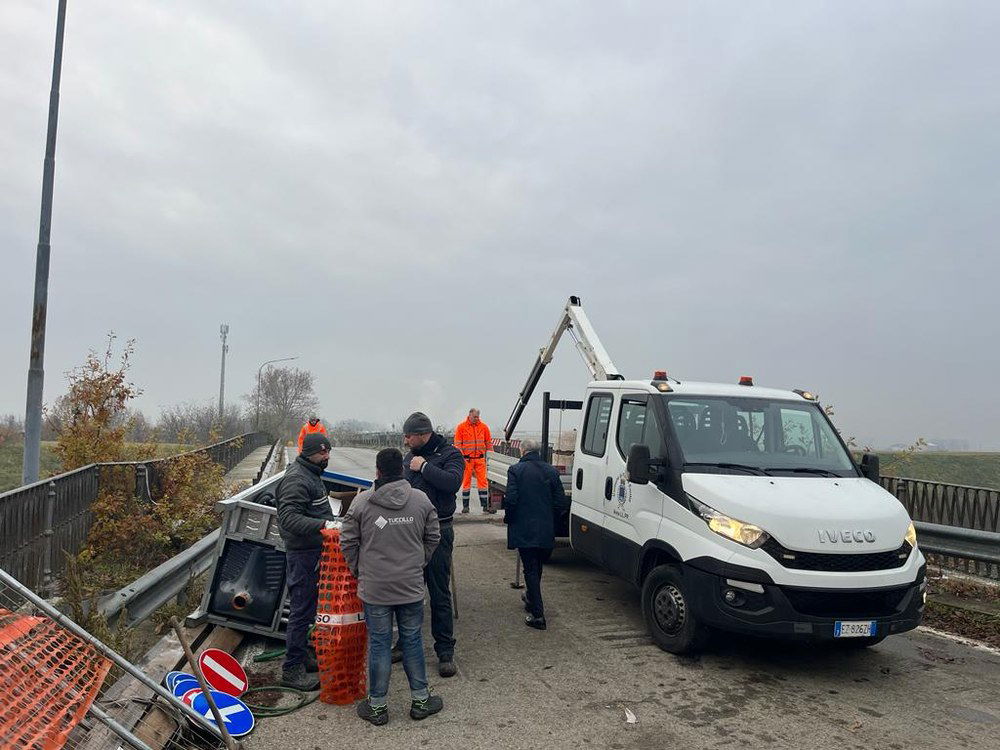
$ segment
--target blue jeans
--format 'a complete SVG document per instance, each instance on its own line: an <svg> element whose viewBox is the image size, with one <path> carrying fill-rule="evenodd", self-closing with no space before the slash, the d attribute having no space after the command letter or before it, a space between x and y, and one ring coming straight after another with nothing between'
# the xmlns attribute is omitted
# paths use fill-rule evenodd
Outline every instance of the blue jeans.
<svg viewBox="0 0 1000 750"><path fill-rule="evenodd" d="M429 695L422 641L423 604L421 600L413 603L400 605L381 605L364 603L364 607L369 639L368 664L368 690L370 703L373 707L386 706L391 671L392 621L394 613L399 634L399 642L403 655L403 664L413 700L425 700Z"/></svg>

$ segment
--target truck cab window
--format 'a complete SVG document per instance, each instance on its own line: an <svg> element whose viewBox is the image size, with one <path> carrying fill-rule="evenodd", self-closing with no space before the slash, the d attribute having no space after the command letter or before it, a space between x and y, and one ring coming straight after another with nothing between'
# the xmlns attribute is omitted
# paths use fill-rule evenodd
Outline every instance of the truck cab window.
<svg viewBox="0 0 1000 750"><path fill-rule="evenodd" d="M581 450L585 453L599 457L604 455L608 436L613 399L612 394L594 394L589 399L584 433L581 444Z"/></svg>
<svg viewBox="0 0 1000 750"><path fill-rule="evenodd" d="M635 444L643 444L649 446L651 458L660 458L665 454L665 448L661 431L654 411L649 408L645 400L639 401L631 401L626 399L622 402L617 435L617 447L622 457L627 459L630 448Z"/></svg>

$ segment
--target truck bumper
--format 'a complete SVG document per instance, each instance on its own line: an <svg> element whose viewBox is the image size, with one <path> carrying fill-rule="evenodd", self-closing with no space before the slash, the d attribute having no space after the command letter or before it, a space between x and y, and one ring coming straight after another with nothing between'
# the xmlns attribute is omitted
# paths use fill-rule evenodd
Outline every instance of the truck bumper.
<svg viewBox="0 0 1000 750"><path fill-rule="evenodd" d="M685 565L686 593L696 616L706 625L723 630L753 635L817 641L834 639L835 624L839 621L875 621L874 635L879 638L913 629L919 625L924 611L925 565L920 567L915 580L909 584L867 589L826 589L791 587L761 581L770 580L767 575L753 576L750 569L726 570L735 566L715 565L703 558Z"/></svg>

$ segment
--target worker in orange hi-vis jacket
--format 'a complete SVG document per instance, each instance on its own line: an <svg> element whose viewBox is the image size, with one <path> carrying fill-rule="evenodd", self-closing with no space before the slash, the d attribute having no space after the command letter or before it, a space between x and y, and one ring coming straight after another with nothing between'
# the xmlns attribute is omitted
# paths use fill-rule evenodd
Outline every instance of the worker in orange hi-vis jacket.
<svg viewBox="0 0 1000 750"><path fill-rule="evenodd" d="M454 443L465 459L465 468L462 486L462 513L466 515L469 511L472 476L475 475L480 504L484 513L496 513L488 507L488 497L485 453L492 449L492 440L489 428L480 418L480 411L473 407L469 412L467 419L458 425L455 432Z"/></svg>
<svg viewBox="0 0 1000 750"><path fill-rule="evenodd" d="M302 427L298 436L297 442L300 454L302 449L304 438L309 434L316 433L327 434L326 428L321 422L318 416L312 414L309 419Z"/></svg>

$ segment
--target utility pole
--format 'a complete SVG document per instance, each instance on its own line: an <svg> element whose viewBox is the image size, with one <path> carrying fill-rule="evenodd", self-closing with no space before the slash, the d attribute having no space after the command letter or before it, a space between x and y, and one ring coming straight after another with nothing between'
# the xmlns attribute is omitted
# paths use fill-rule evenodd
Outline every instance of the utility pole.
<svg viewBox="0 0 1000 750"><path fill-rule="evenodd" d="M49 107L46 146L44 161L39 234L36 259L36 265L25 417L25 434L22 473L22 484L29 484L38 480L40 465L40 446L44 375L44 356L50 250L50 238L59 96L66 8L66 0L59 0Z"/></svg>
<svg viewBox="0 0 1000 750"><path fill-rule="evenodd" d="M225 377L225 369L226 355L229 349L227 343L227 339L229 328L229 324L221 324L220 331L222 346L220 382L219 405L219 419L221 424L224 414L224 399Z"/></svg>

